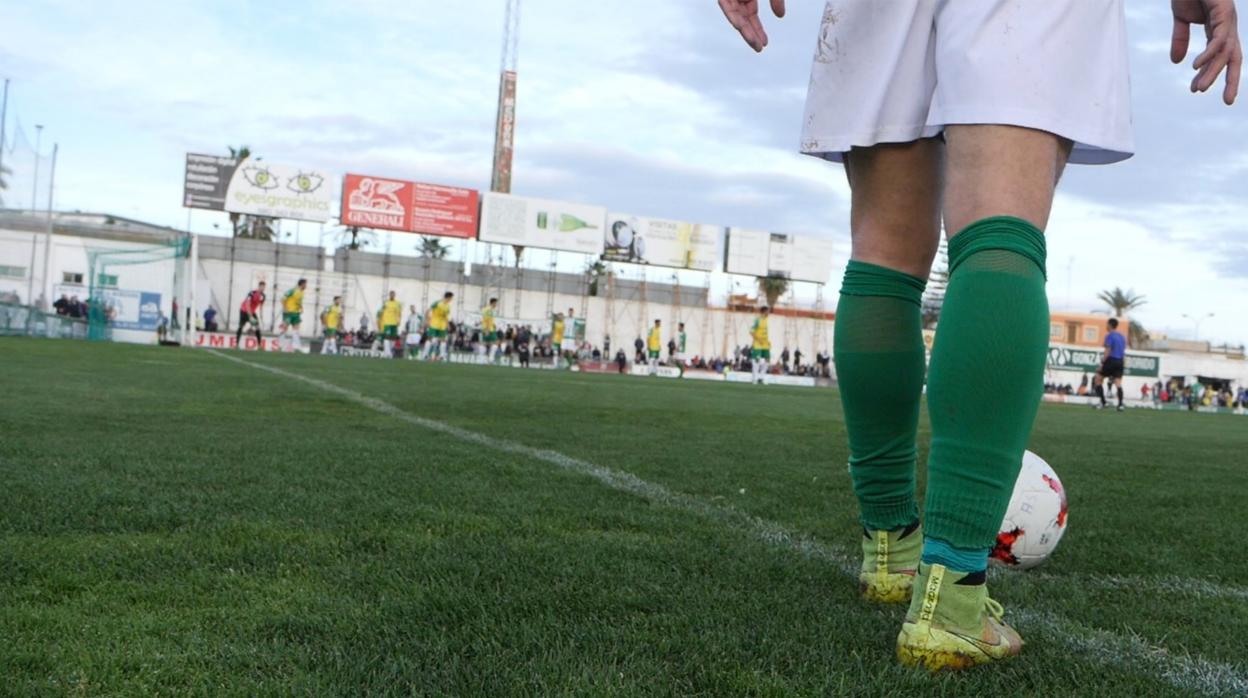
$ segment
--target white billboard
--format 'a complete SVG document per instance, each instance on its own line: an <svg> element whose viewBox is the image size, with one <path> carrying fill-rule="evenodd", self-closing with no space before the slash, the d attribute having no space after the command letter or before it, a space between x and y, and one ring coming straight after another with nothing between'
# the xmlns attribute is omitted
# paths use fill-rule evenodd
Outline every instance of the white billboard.
<svg viewBox="0 0 1248 698"><path fill-rule="evenodd" d="M820 283L827 283L831 274L833 244L831 240L812 237L800 237L786 234L730 227L727 238L725 271L759 277L766 276L782 276L793 280Z"/></svg>
<svg viewBox="0 0 1248 698"><path fill-rule="evenodd" d="M330 218L332 197L327 173L313 168L301 168L250 160L239 164L232 174L226 194L224 209L229 212L270 217L322 222Z"/></svg>
<svg viewBox="0 0 1248 698"><path fill-rule="evenodd" d="M724 227L641 217L618 213L609 213L604 231L605 241L604 260L708 271L718 270Z"/></svg>
<svg viewBox="0 0 1248 698"><path fill-rule="evenodd" d="M603 232L606 216L606 208L574 203L530 198L498 193L483 193L482 198L479 237L481 241L599 255L603 252Z"/></svg>

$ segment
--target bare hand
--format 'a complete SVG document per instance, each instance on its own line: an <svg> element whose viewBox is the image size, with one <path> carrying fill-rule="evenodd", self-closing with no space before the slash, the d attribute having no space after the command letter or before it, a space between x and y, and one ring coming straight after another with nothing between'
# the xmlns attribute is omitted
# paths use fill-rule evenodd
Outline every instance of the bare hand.
<svg viewBox="0 0 1248 698"><path fill-rule="evenodd" d="M741 35L748 45L757 52L761 52L768 43L768 38L759 16L759 0L719 0L719 6L730 23ZM773 13L777 18L782 18L785 13L785 0L770 0L770 6Z"/></svg>
<svg viewBox="0 0 1248 698"><path fill-rule="evenodd" d="M1191 24L1204 24L1207 41L1206 49L1194 59L1193 69L1198 71L1191 84L1191 92L1205 92L1214 84L1224 68L1228 71L1222 100L1228 105L1233 104L1237 96L1243 61L1243 54L1237 26L1237 16L1234 0L1172 0L1174 23L1170 56L1173 63L1177 64L1183 61L1187 54L1189 46Z"/></svg>

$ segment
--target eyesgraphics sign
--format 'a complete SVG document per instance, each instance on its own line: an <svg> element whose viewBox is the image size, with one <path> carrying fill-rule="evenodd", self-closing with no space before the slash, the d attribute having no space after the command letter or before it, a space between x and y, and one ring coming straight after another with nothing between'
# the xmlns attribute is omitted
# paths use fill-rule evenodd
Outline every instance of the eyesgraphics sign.
<svg viewBox="0 0 1248 698"><path fill-rule="evenodd" d="M604 244L603 231L606 215L605 208L583 204L530 198L498 193L487 193L482 196L479 237L482 241L581 253L598 256L602 253Z"/></svg>
<svg viewBox="0 0 1248 698"><path fill-rule="evenodd" d="M248 160L238 165L232 176L226 193L225 210L230 212L269 217L322 222L329 218L332 198L326 172L313 168L301 168L258 161Z"/></svg>
<svg viewBox="0 0 1248 698"><path fill-rule="evenodd" d="M478 195L477 190L353 174L344 176L340 221L347 226L357 226L462 238L475 238L477 231Z"/></svg>
<svg viewBox="0 0 1248 698"><path fill-rule="evenodd" d="M724 227L640 217L619 213L609 213L604 231L605 239L604 260L708 271L719 269L720 252L724 231Z"/></svg>
<svg viewBox="0 0 1248 698"><path fill-rule="evenodd" d="M726 272L744 274L758 277L779 276L794 280L827 284L831 271L833 244L831 240L820 238L737 228L729 228L727 236L725 266Z"/></svg>
<svg viewBox="0 0 1248 698"><path fill-rule="evenodd" d="M1056 345L1050 345L1048 357L1048 369L1059 370L1094 372L1100 367L1102 352L1094 349ZM1160 373L1160 357L1151 355L1126 353L1124 364L1124 374L1128 376L1141 377L1158 377Z"/></svg>
<svg viewBox="0 0 1248 698"><path fill-rule="evenodd" d="M238 164L237 159L231 157L188 153L186 157L184 180L184 207L197 208L220 211L225 209L227 191Z"/></svg>

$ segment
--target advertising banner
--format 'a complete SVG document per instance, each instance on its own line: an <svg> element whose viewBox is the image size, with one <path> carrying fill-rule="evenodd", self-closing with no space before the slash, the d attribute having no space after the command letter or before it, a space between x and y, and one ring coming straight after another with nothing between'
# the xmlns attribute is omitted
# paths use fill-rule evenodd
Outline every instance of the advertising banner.
<svg viewBox="0 0 1248 698"><path fill-rule="evenodd" d="M96 289L104 303L110 326L117 329L138 330L155 330L159 325L161 314L161 293L110 288ZM87 301L89 290L86 286L74 284L54 285L54 299L63 295L71 298L76 296L83 302Z"/></svg>
<svg viewBox="0 0 1248 698"><path fill-rule="evenodd" d="M225 208L228 212L270 217L322 222L329 219L332 200L327 174L317 169L301 168L249 160L238 165L230 178L226 194Z"/></svg>
<svg viewBox="0 0 1248 698"><path fill-rule="evenodd" d="M344 176L340 222L347 226L356 226L461 238L475 238L477 230L478 194L476 190L353 174Z"/></svg>
<svg viewBox="0 0 1248 698"><path fill-rule="evenodd" d="M1064 370L1094 373L1101 365L1102 350L1092 348L1052 345L1049 350L1047 367L1051 370ZM1160 373L1160 357L1151 355L1128 353L1124 357L1124 375L1138 377L1158 377Z"/></svg>
<svg viewBox="0 0 1248 698"><path fill-rule="evenodd" d="M768 276L779 276L798 281L818 283L827 283L831 274L833 243L827 239L737 228L730 228L727 235L725 270L730 273L736 273L759 277Z"/></svg>
<svg viewBox="0 0 1248 698"><path fill-rule="evenodd" d="M238 162L235 158L203 154L195 154L187 153L185 162L183 207L187 207L221 211L225 209L226 197L229 184L237 168Z"/></svg>
<svg viewBox="0 0 1248 698"><path fill-rule="evenodd" d="M258 342L253 334L244 334L240 346L236 341L236 335L232 333L212 332L200 331L196 333L194 346L202 348L221 348L238 349L249 351L282 352L288 350L283 347L283 342L277 337L264 337ZM297 349L290 348L289 352L310 353L310 348L307 344Z"/></svg>
<svg viewBox="0 0 1248 698"><path fill-rule="evenodd" d="M603 229L607 211L602 207L566 202L538 199L495 193L486 193L482 197L479 237L482 241L581 253L597 256L602 254L604 243Z"/></svg>
<svg viewBox="0 0 1248 698"><path fill-rule="evenodd" d="M628 214L609 213L604 231L604 260L715 272L719 267L724 227L632 216Z"/></svg>

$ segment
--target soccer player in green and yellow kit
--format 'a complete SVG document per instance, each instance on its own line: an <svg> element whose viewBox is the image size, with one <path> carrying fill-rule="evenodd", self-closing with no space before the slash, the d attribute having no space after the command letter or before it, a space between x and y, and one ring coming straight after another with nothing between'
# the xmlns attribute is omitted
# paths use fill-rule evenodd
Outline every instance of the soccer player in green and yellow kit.
<svg viewBox="0 0 1248 698"><path fill-rule="evenodd" d="M551 338L552 360L552 368L559 368L561 364L562 354L562 344L565 332L565 320L563 314L556 314L553 316L552 323Z"/></svg>
<svg viewBox="0 0 1248 698"><path fill-rule="evenodd" d="M287 352L301 349L301 342L299 334L303 304L303 299L307 284L307 279L299 279L295 287L287 291L283 298L283 318L280 327L280 333L284 340Z"/></svg>
<svg viewBox="0 0 1248 698"><path fill-rule="evenodd" d="M422 358L427 360L433 351L439 351L443 360L447 360L449 351L448 332L450 320L451 304L454 296L453 292L447 291L441 300L434 303L426 313L426 343Z"/></svg>
<svg viewBox="0 0 1248 698"><path fill-rule="evenodd" d="M379 314L379 324L380 334L383 344L383 349L387 356L393 356L394 344L399 339L399 327L402 317L402 309L401 302L397 300L395 291L389 291L388 298L384 303Z"/></svg>
<svg viewBox="0 0 1248 698"><path fill-rule="evenodd" d="M499 353L499 336L496 323L497 298L490 298L488 304L481 311L481 331L482 335L481 342L485 349L485 362L490 363L496 361Z"/></svg>
<svg viewBox="0 0 1248 698"><path fill-rule="evenodd" d="M321 354L334 355L338 354L337 338L343 314L342 300L340 296L334 296L332 304L323 311L321 317L323 328L324 341Z"/></svg>
<svg viewBox="0 0 1248 698"><path fill-rule="evenodd" d="M656 375L660 358L662 345L661 336L661 320L655 319L652 327L649 332L647 340L647 357L650 375Z"/></svg>
<svg viewBox="0 0 1248 698"><path fill-rule="evenodd" d="M750 355L752 376L755 382L762 384L768 369L768 364L770 360L770 345L768 329L769 310L768 306L763 306L759 315L751 327L750 333L752 342Z"/></svg>

